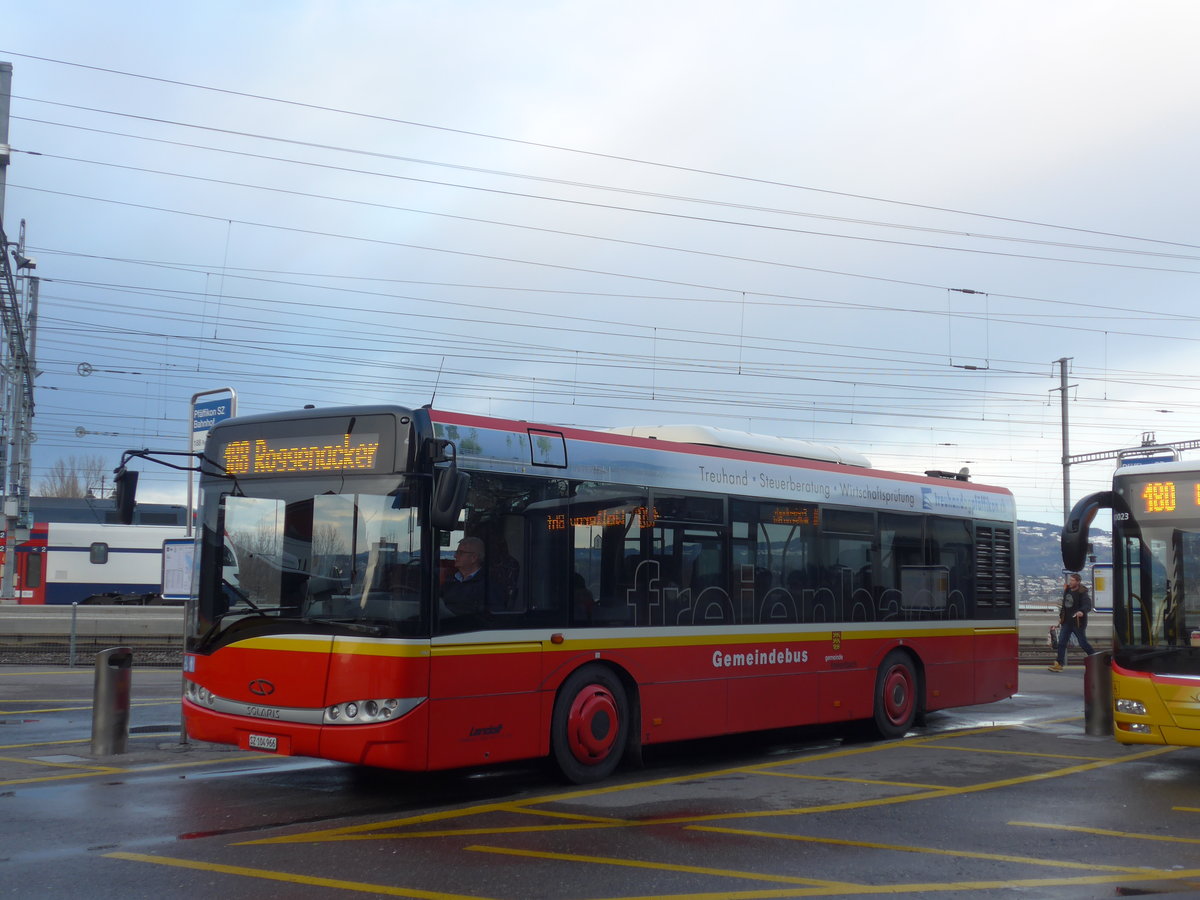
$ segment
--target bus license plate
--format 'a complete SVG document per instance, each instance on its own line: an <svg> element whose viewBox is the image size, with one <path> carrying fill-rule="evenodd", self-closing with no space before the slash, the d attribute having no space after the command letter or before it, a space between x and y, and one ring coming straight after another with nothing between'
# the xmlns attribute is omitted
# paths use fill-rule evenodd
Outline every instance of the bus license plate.
<svg viewBox="0 0 1200 900"><path fill-rule="evenodd" d="M248 739L248 745L250 749L276 752L278 748L278 738L274 736L270 736L251 734Z"/></svg>

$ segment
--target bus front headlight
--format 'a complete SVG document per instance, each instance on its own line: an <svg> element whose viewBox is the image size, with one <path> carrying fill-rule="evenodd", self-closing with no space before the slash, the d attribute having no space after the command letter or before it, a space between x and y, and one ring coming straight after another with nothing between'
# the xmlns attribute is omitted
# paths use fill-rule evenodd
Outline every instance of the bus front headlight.
<svg viewBox="0 0 1200 900"><path fill-rule="evenodd" d="M1117 699L1115 705L1116 712L1132 715L1142 716L1146 715L1146 709L1143 703L1134 700L1124 699Z"/></svg>
<svg viewBox="0 0 1200 900"><path fill-rule="evenodd" d="M349 701L327 707L324 716L324 724L328 725L332 724L343 725L376 723L390 720L404 715L422 703L425 698L377 698Z"/></svg>

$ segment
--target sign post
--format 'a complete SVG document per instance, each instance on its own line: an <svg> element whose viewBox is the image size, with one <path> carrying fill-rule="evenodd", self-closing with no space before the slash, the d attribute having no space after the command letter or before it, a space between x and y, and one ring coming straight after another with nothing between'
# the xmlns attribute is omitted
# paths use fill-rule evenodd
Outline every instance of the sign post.
<svg viewBox="0 0 1200 900"><path fill-rule="evenodd" d="M203 451L208 431L220 421L236 416L237 400L236 391L230 387L195 393L191 399L191 417L190 450L195 454ZM191 536L193 525L193 473L189 471L188 478L187 528L187 535ZM227 395L219 399L207 400L201 404L200 398L212 397L216 395Z"/></svg>
<svg viewBox="0 0 1200 900"><path fill-rule="evenodd" d="M196 562L194 558L193 531L193 472L188 469L187 541L165 541L163 551L163 597L167 598L169 590L175 596L181 595L185 602L185 649L188 625L196 614L194 599L191 595L191 571ZM190 451L197 454L203 452L208 431L220 421L236 416L237 404L237 393L231 386L197 393L191 396ZM181 707L180 744L188 744L188 737ZM213 398L223 395L218 399L211 399L201 403L201 398ZM186 668L187 657L185 652L184 663Z"/></svg>

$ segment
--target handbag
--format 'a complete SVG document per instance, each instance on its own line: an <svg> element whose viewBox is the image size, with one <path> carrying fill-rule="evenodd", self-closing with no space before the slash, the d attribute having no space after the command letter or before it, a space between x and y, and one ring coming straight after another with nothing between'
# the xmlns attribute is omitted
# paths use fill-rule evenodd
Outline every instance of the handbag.
<svg viewBox="0 0 1200 900"><path fill-rule="evenodd" d="M1057 650L1058 646L1061 627L1060 625L1053 625L1049 627L1047 642L1051 648Z"/></svg>

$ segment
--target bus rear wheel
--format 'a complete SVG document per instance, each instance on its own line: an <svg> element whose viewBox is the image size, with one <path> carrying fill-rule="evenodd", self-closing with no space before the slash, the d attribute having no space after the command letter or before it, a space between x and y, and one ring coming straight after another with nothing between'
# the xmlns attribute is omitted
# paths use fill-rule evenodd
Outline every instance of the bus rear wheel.
<svg viewBox="0 0 1200 900"><path fill-rule="evenodd" d="M562 685L555 702L552 723L551 743L553 759L562 774L572 783L583 784L600 780L611 774L619 763L627 744L630 724L629 707L625 690L617 675L603 665L588 665L574 672Z"/></svg>
<svg viewBox="0 0 1200 900"><path fill-rule="evenodd" d="M878 671L874 699L874 726L880 736L889 739L903 736L913 724L919 712L919 683L912 659L907 653L892 650L885 658Z"/></svg>

